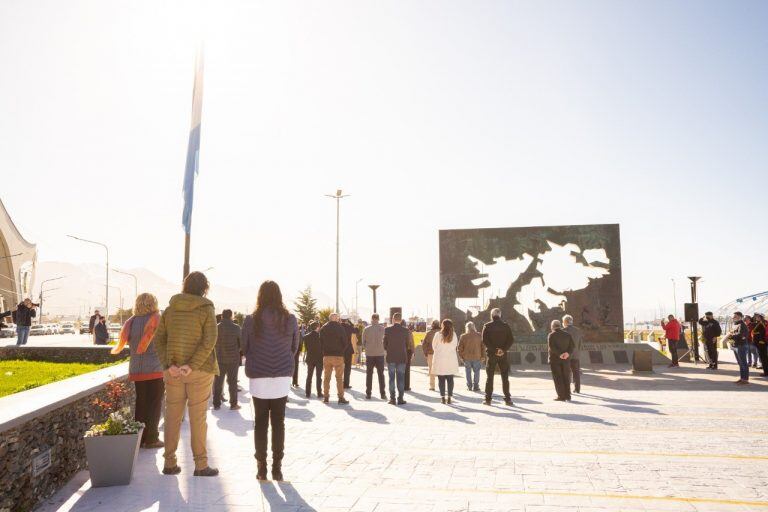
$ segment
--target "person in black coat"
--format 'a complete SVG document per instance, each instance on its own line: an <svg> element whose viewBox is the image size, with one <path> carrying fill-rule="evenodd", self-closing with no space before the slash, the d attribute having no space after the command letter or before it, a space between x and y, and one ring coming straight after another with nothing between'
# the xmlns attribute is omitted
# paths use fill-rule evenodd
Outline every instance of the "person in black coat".
<svg viewBox="0 0 768 512"><path fill-rule="evenodd" d="M313 373L315 373L316 379L316 387L318 399L323 396L322 389L323 351L319 332L320 324L314 321L309 324L309 332L304 336L303 341L305 349L305 363L307 366L307 374L305 386L305 393L308 399L311 395Z"/></svg>
<svg viewBox="0 0 768 512"><path fill-rule="evenodd" d="M344 373L343 384L345 389L351 389L351 380L352 358L354 351L354 347L352 343L352 335L357 333L355 328L349 319L343 319L342 322L346 337L346 344L344 354Z"/></svg>
<svg viewBox="0 0 768 512"><path fill-rule="evenodd" d="M509 406L513 405L509 388L509 364L507 353L514 342L514 338L511 329L508 324L501 319L501 310L495 307L491 312L492 321L484 325L482 333L482 340L487 352L487 362L486 369L487 373L484 405L490 405L492 400L495 372L497 365L500 371L505 402Z"/></svg>
<svg viewBox="0 0 768 512"><path fill-rule="evenodd" d="M105 317L100 317L99 321L94 325L94 333L95 331L94 343L97 345L107 345L109 340L109 335Z"/></svg>
<svg viewBox="0 0 768 512"><path fill-rule="evenodd" d="M763 376L768 376L768 340L766 334L766 324L763 315L757 313L753 315L752 334L752 340L757 349L763 373Z"/></svg>
<svg viewBox="0 0 768 512"><path fill-rule="evenodd" d="M714 318L712 312L706 312L704 317L698 320L698 324L702 327L702 332L709 361L708 369L717 370L718 364L717 338L722 335L722 329L719 322Z"/></svg>
<svg viewBox="0 0 768 512"><path fill-rule="evenodd" d="M392 325L386 328L384 332L383 345L386 352L386 360L389 377L389 383L390 397L389 404L398 405L402 405L406 404L404 399L405 383L405 373L407 361L409 356L408 352L409 338L412 334L406 328L401 325L402 316L401 313L394 313L392 317Z"/></svg>
<svg viewBox="0 0 768 512"><path fill-rule="evenodd" d="M16 310L12 312L13 321L16 325L17 333L17 346L27 345L26 344L28 340L32 322L32 319L36 317L36 308L40 306L34 303L28 298L18 305Z"/></svg>
<svg viewBox="0 0 768 512"><path fill-rule="evenodd" d="M548 337L548 343L549 361L553 379L557 394L556 401L571 401L570 382L570 365L568 360L574 350L575 346L572 337L567 331L563 330L561 322L558 319L551 322L551 331Z"/></svg>

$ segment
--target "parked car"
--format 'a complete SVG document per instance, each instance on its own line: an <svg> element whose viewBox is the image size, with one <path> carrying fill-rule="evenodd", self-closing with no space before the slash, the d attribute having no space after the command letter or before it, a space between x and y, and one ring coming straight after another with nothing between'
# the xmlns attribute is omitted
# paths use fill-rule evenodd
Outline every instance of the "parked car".
<svg viewBox="0 0 768 512"><path fill-rule="evenodd" d="M70 322L65 322L60 325L59 333L62 334L76 334L77 331L76 331L74 323Z"/></svg>
<svg viewBox="0 0 768 512"><path fill-rule="evenodd" d="M16 332L15 327L5 327L1 329L0 330L0 338L12 338L16 336Z"/></svg>
<svg viewBox="0 0 768 512"><path fill-rule="evenodd" d="M79 333L82 334L89 334L89 327L88 322L82 322L80 325L79 329Z"/></svg>
<svg viewBox="0 0 768 512"><path fill-rule="evenodd" d="M46 330L44 325L40 324L35 324L30 327L30 330L29 335L32 336L38 335L42 335L46 334Z"/></svg>

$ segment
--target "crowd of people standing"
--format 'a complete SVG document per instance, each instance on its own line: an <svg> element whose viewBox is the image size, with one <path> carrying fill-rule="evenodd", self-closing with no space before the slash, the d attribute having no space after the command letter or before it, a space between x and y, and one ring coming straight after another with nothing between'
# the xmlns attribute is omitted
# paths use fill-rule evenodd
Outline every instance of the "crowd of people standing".
<svg viewBox="0 0 768 512"><path fill-rule="evenodd" d="M173 475L181 472L176 456L183 418L188 418L195 476L217 476L218 470L209 466L207 454L207 412L210 401L216 411L227 401L231 410L239 410L238 368L243 365L254 410L254 445L258 480L268 478L268 447L271 443L271 477L281 481L285 442L285 417L290 387L299 387L299 352L303 352L307 370L304 392L309 399L313 388L325 404L331 399L331 378L335 380L337 404L346 405L345 391L351 388L350 377L353 356L358 365L364 352L366 369L365 399L372 399L373 377L376 372L380 396L395 406L406 404L405 392L409 390L409 368L415 352L414 336L399 313L393 313L390 326L383 325L378 314L372 315L371 322L361 330L335 312L323 326L317 320L300 327L295 316L285 308L278 284L267 280L260 286L255 311L244 318L241 328L234 320L232 311L225 309L217 319L213 304L206 296L210 284L203 273L193 271L184 280L182 292L172 297L161 315L156 297L146 292L137 296L133 316L123 325L115 353L130 347L129 377L136 389L135 418L145 424L140 447L147 449L164 448L162 474ZM480 333L472 322L465 326L466 332L459 337L451 320L434 321L421 346L428 363L431 390L438 390L443 404L454 402L455 375L459 373L459 357L464 363L468 391L479 391L481 365L486 362L485 404L491 405L496 368L500 371L505 404L512 405L509 384L509 363L507 354L515 340L508 324L502 320L500 310L495 309ZM552 371L559 400L570 400L570 375L579 369L568 364L577 359L580 337L566 316L566 328L553 321L549 342ZM159 421L164 418L163 436L160 440ZM94 317L94 330L101 321ZM226 380L228 399L223 396Z"/></svg>

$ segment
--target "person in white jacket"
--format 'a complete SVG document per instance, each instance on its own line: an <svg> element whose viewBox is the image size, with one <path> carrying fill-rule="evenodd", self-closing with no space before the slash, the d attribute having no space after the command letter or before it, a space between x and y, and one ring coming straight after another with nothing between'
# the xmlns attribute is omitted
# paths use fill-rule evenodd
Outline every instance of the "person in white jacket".
<svg viewBox="0 0 768 512"><path fill-rule="evenodd" d="M434 352L432 362L432 374L437 376L442 403L451 404L454 386L454 376L458 371L458 363L457 352L458 338L454 330L453 322L449 319L443 319L441 326L441 330L434 335L432 346ZM447 388L447 399L446 396L446 386Z"/></svg>

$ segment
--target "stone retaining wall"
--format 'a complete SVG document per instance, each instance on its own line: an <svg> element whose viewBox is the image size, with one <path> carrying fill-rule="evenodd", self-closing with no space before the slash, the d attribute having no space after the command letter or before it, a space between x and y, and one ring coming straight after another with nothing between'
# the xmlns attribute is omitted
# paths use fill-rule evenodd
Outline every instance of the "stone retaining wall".
<svg viewBox="0 0 768 512"><path fill-rule="evenodd" d="M109 352L114 347L106 346L67 347L13 346L0 347L0 360L29 360L68 363L87 363L100 364L119 361L129 356L129 349L125 348L120 354L113 355Z"/></svg>
<svg viewBox="0 0 768 512"><path fill-rule="evenodd" d="M92 404L95 397L106 398L104 384L113 380L126 381L127 364L116 368L122 368L119 376L109 375L96 381L87 374L37 388L0 399L0 408L7 406L20 408L19 401L20 395L51 392L51 386L71 385L68 381L83 380L82 390L68 399L61 400L40 409L38 414L27 411L19 417L0 424L0 512L28 511L63 487L77 473L87 467L83 437L84 432L94 424L104 420L100 410ZM123 406L135 403L134 388L130 383L127 387L129 391ZM93 374L115 370L108 368ZM47 458L51 466L45 467Z"/></svg>

